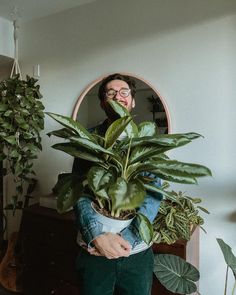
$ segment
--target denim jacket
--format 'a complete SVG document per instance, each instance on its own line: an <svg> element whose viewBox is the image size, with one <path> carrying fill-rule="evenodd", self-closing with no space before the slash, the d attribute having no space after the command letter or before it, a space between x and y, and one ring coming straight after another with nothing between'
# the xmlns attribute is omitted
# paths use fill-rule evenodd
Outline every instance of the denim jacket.
<svg viewBox="0 0 236 295"><path fill-rule="evenodd" d="M102 229L102 225L96 218L96 214L92 208L91 205L92 200L86 196L81 196L75 205L74 209L76 220L76 224L82 236L83 240L89 247L93 247L92 241L97 237L103 233ZM148 192L143 203L137 211L141 213L147 217L152 224L158 212L162 198L162 194L153 192ZM138 229L138 221L135 217L131 224L119 233L123 238L128 241L133 248L142 242ZM89 168L86 161L76 158L74 162L72 171L78 174L87 173ZM96 127L97 133L104 134L106 129L106 120L104 123ZM160 179L156 178L153 184L157 186L161 185ZM146 176L154 176L147 173L145 173Z"/></svg>

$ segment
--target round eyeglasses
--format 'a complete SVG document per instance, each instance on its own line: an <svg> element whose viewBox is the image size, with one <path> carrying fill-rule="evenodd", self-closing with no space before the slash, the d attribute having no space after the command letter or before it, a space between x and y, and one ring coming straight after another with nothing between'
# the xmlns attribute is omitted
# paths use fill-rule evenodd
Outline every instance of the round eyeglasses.
<svg viewBox="0 0 236 295"><path fill-rule="evenodd" d="M128 97L131 91L131 89L125 88L121 88L120 90L108 89L106 92L106 97L110 99L116 98L115 97L117 94L118 92L119 94L122 98L124 98Z"/></svg>

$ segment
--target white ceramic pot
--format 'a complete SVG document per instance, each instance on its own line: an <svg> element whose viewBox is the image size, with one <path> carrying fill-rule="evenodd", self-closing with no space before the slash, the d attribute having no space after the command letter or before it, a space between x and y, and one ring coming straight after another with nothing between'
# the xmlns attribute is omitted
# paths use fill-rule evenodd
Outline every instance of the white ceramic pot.
<svg viewBox="0 0 236 295"><path fill-rule="evenodd" d="M120 232L125 228L132 222L133 218L126 220L120 220L111 218L103 215L97 211L94 207L93 202L91 205L96 214L97 218L97 219L103 226L102 231L105 232L119 233Z"/></svg>

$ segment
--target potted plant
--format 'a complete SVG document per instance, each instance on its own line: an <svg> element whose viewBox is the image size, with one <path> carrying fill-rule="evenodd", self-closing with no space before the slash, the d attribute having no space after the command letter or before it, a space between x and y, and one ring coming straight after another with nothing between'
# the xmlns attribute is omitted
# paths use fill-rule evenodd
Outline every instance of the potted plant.
<svg viewBox="0 0 236 295"><path fill-rule="evenodd" d="M180 191L179 192L171 191L172 199L162 199L158 214L155 219L153 224L154 232L154 243L158 244L161 243L170 245L175 243L177 241L189 241L192 234L196 227L198 226L205 231L202 227L204 223L204 218L200 216L199 211L209 214L208 210L199 205L203 201L199 198L194 198ZM177 255L167 254L154 254L154 273L158 280L166 289L175 294L192 294L194 291L198 293L196 284L200 278L200 274L196 267ZM169 187L168 183L164 186Z"/></svg>
<svg viewBox="0 0 236 295"><path fill-rule="evenodd" d="M158 213L153 223L154 233L154 243L161 243L172 244L179 240L184 240L189 241L192 233L198 225L204 231L205 231L202 226L204 223L204 218L199 214L199 210L205 213L209 214L208 210L199 205L203 200L199 198L194 198L187 195L187 194L180 191L176 192L172 190L168 193L173 197L171 198L164 198L161 203ZM164 183L163 186L167 187L170 185Z"/></svg>
<svg viewBox="0 0 236 295"><path fill-rule="evenodd" d="M53 145L54 149L60 150L74 157L78 157L86 160L89 164L88 172L83 176L79 176L72 173L67 173L60 176L56 187L58 200L58 208L59 212L63 212L76 203L82 192L87 194L93 199L96 209L106 215L114 219L124 219L133 214L135 214L140 222L140 234L143 240L148 244L153 240L153 227L145 216L136 212L136 210L144 200L147 190L161 194L166 198L172 199L172 195L162 187L157 187L152 184L154 178L145 176L145 172L150 172L154 176L169 181L192 184L197 183L197 178L204 176L211 175L211 171L206 167L198 164L186 163L169 159L165 152L169 150L177 148L187 144L201 136L196 133L170 134L157 134L154 122L143 122L137 126L129 112L121 105L114 101L109 101L110 106L119 114L120 118L113 122L106 132L104 137L89 132L78 122L68 117L51 113L46 113L52 118L65 127L61 129L51 132L47 135L56 135L69 141ZM119 138L122 133L126 133L126 138L119 142Z"/></svg>
<svg viewBox="0 0 236 295"><path fill-rule="evenodd" d="M33 177L34 175L32 160L37 159L38 152L42 149L41 142L40 132L44 127L44 108L42 103L40 100L42 96L39 90L40 86L36 84L38 82L34 78L27 76L25 80L21 80L19 74L18 74L0 82L0 139L1 143L0 152L0 161L7 161L7 169L3 170L3 176L7 174L12 174L16 186L14 195L12 198L12 203L7 205L5 209L12 209L14 214L16 209L21 209L23 205L22 197L25 196L25 184L29 184L26 195L28 198L34 188L36 181Z"/></svg>
<svg viewBox="0 0 236 295"><path fill-rule="evenodd" d="M157 278L163 286L171 292L175 294L191 294L195 292L200 295L200 294L197 290L196 282L200 279L200 274L198 270L191 264L187 262L183 259L175 255L165 254L159 254L154 256L154 273ZM234 295L236 290L236 257L233 253L231 247L227 244L221 239L217 238L218 243L224 256L225 261L227 266L226 271L224 294L225 295L227 294L228 278L228 272L230 268L234 277L234 283L231 295Z"/></svg>

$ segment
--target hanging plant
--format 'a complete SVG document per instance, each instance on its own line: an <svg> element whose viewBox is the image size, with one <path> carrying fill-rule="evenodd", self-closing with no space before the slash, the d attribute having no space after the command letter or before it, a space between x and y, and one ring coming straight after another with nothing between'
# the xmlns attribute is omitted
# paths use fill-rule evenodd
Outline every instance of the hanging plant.
<svg viewBox="0 0 236 295"><path fill-rule="evenodd" d="M0 161L6 160L8 164L6 173L13 175L16 186L16 190L14 195L12 198L12 204L5 207L8 209L14 209L21 208L23 203L21 199L24 192L24 185L27 183L31 185L36 181L31 177L35 174L33 170L33 160L38 158L37 157L38 152L42 149L41 142L40 132L44 127L44 106L40 100L42 96L40 92L40 86L36 84L37 80L27 75L26 80L21 80L19 73L5 80L0 83L0 139L1 143L0 150Z"/></svg>

